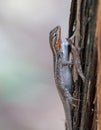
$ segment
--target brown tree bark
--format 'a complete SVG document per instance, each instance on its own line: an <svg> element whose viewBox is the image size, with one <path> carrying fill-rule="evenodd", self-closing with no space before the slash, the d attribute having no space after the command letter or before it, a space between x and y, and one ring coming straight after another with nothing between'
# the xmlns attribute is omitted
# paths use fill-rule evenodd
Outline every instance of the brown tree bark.
<svg viewBox="0 0 101 130"><path fill-rule="evenodd" d="M97 17L97 21L96 36L97 43L98 57L98 70L97 85L97 118L98 116L97 123L97 127L98 129L96 130L101 130L101 0L99 0L98 12Z"/></svg>
<svg viewBox="0 0 101 130"><path fill-rule="evenodd" d="M78 80L75 82L74 83L74 89L73 96L76 98L80 99L80 102L76 104L78 106L77 107L73 109L73 130L97 130L97 122L96 124L97 118L97 114L96 110L99 110L99 116L100 114L101 104L99 104L99 101L101 101L99 98L101 94L101 93L100 91L101 87L98 87L98 89L97 88L101 83L101 69L98 65L98 74L97 71L97 63L99 64L101 57L101 50L99 50L99 48L101 49L101 43L100 45L101 39L99 37L99 42L98 40L97 42L96 35L97 36L101 37L101 32L101 27L98 27L97 32L96 34L97 10L98 4L98 0L72 0L70 13L69 28L69 38L75 31L75 46L81 48L80 53L80 55L83 71L86 79L84 83L82 81L80 77L81 76L78 76ZM96 88L98 91L97 90L98 104L97 106L96 95ZM101 20L99 23L99 26L101 26ZM99 59L98 59L99 62L97 62L97 57L97 55ZM97 50L97 43L98 42L98 51ZM100 18L101 12L101 11L100 11L99 16ZM98 75L98 81L97 78L97 73ZM101 115L100 117L98 116L101 120ZM75 28L74 30L72 29Z"/></svg>

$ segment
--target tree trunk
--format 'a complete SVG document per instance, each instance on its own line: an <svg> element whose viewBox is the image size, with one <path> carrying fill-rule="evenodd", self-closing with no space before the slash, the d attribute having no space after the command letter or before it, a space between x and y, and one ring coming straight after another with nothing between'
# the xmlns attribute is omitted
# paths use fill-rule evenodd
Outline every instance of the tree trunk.
<svg viewBox="0 0 101 130"><path fill-rule="evenodd" d="M77 107L74 108L72 113L73 119L72 118L73 124L73 130L97 130L97 110L98 110L99 128L98 126L99 130L100 130L101 126L100 120L101 118L100 109L101 111L101 101L100 97L101 93L100 88L101 90L101 66L100 68L101 62L101 17L100 19L101 11L101 1L98 3L100 3L98 13L98 22L95 21L97 21L97 14L98 0L72 0L70 13L69 26L69 37L73 35L74 31L75 33L75 43L74 43L76 48L80 48L80 53L81 63L85 77L85 82L82 82L82 81L79 75L78 78L79 79L74 82L74 88L73 97L80 99L80 102L76 103ZM97 22L97 34L96 31L96 24ZM97 99L98 97L98 105L97 102L96 98ZM98 63L97 60L97 55L98 57ZM97 70L97 65L98 67L98 73ZM74 68L73 72L73 74L75 70ZM98 46L97 48L97 44L98 42ZM98 75L98 79L97 81L97 77ZM97 36L97 40L96 38Z"/></svg>
<svg viewBox="0 0 101 130"><path fill-rule="evenodd" d="M101 130L101 0L99 0L98 12L97 17L97 21L96 36L97 45L98 55L98 67L97 82L97 118L98 116L97 122L97 126L98 130Z"/></svg>

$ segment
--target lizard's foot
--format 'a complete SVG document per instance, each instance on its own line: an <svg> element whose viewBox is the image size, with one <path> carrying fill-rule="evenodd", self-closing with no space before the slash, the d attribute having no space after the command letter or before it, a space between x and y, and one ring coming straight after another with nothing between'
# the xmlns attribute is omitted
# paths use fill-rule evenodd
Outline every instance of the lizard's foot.
<svg viewBox="0 0 101 130"><path fill-rule="evenodd" d="M76 101L80 101L81 100L73 97L72 96L72 100Z"/></svg>
<svg viewBox="0 0 101 130"><path fill-rule="evenodd" d="M71 105L71 106L76 107L78 107L75 102L76 101L80 101L80 99L77 99L73 97L72 96L67 90L65 94L65 95Z"/></svg>
<svg viewBox="0 0 101 130"><path fill-rule="evenodd" d="M77 98L72 97L72 106L74 107L78 107L77 103L78 104L79 101L80 103L80 99L75 99ZM75 101L76 101L76 102L75 103ZM73 102L74 102L74 103L73 104Z"/></svg>
<svg viewBox="0 0 101 130"><path fill-rule="evenodd" d="M78 105L77 105L80 101L80 99L75 98L71 96L71 98L69 95L69 99L68 97L70 104L74 107L78 107Z"/></svg>
<svg viewBox="0 0 101 130"><path fill-rule="evenodd" d="M75 107L79 107L77 105L72 102L71 106L77 108Z"/></svg>

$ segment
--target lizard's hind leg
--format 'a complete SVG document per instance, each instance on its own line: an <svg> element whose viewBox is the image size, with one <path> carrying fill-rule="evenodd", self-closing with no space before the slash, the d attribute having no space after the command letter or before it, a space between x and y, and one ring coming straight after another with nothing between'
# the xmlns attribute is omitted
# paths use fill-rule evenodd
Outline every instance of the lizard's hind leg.
<svg viewBox="0 0 101 130"><path fill-rule="evenodd" d="M73 101L80 101L80 99L77 99L73 97L72 96L68 90L66 88L65 92L65 96L68 100L71 106L72 104L73 107L77 107L78 106L74 104Z"/></svg>

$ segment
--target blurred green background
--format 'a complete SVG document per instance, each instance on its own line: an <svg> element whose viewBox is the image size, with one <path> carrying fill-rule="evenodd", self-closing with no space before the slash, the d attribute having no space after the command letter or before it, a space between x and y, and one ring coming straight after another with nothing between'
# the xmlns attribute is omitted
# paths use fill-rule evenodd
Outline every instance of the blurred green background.
<svg viewBox="0 0 101 130"><path fill-rule="evenodd" d="M53 69L53 59L49 44L49 31L58 25L62 25L62 35L64 40L67 35L68 27L68 21L70 5L71 0L38 0L0 0L0 130L60 130L64 129L64 121L65 121L63 108L54 82Z"/></svg>

